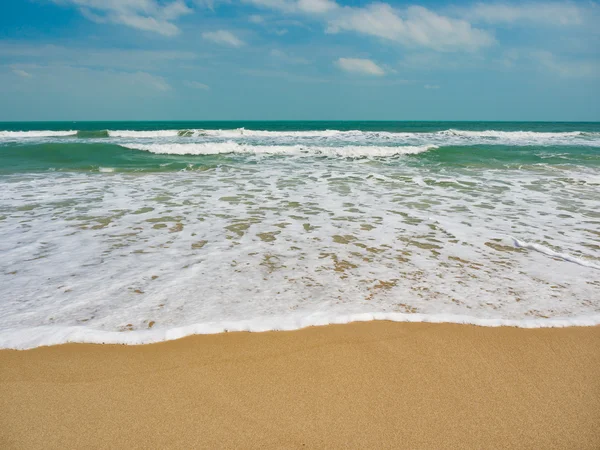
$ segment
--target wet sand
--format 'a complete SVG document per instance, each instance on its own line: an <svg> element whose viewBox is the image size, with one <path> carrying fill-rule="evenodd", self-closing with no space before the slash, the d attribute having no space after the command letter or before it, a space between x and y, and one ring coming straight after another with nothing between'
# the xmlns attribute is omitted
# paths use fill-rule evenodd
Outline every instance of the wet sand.
<svg viewBox="0 0 600 450"><path fill-rule="evenodd" d="M600 327L579 327L556 329L485 328L465 325L371 322L310 328L291 332L239 333L189 337L176 341L140 346L70 344L24 351L0 350L0 448L277 448L467 448L600 449Z"/></svg>

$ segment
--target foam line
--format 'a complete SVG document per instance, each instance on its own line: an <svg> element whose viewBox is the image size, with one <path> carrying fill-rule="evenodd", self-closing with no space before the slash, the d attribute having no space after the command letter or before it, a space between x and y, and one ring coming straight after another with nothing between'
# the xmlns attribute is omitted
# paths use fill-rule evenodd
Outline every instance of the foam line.
<svg viewBox="0 0 600 450"><path fill-rule="evenodd" d="M180 135L180 130L151 130L147 131L127 130L108 130L108 137L121 137L142 138L165 137L176 137Z"/></svg>
<svg viewBox="0 0 600 450"><path fill-rule="evenodd" d="M441 314L434 315L377 312L330 316L318 314L265 318L259 318L252 320L211 322L164 329L122 332L97 330L81 326L60 327L56 326L43 326L31 328L0 330L0 348L11 349L30 349L35 347L73 343L113 344L140 345L173 340L192 335L216 334L224 332L243 332L290 331L308 327L380 320L399 322L426 323L445 323L466 324L489 327L509 326L523 328L557 328L575 326L594 326L600 324L600 315L565 318L542 318L518 320L500 319L486 319L461 315Z"/></svg>
<svg viewBox="0 0 600 450"><path fill-rule="evenodd" d="M579 131L563 132L511 131L487 130L461 130L453 129L425 132L401 132L346 130L306 130L302 131L286 130L275 131L265 130L250 130L243 128L235 129L176 129L154 130L115 130L79 131L79 137L84 139L106 137L120 139L226 139L234 140L257 139L304 141L309 140L320 141L373 142L392 143L410 145L476 145L480 144L524 146L537 145L541 146L576 145L600 147L600 133ZM78 135L77 130L55 131L0 131L0 139L11 139L70 136Z"/></svg>
<svg viewBox="0 0 600 450"><path fill-rule="evenodd" d="M48 130L44 130L42 131L0 131L0 138L16 139L21 138L51 137L72 136L77 134L77 130L54 131Z"/></svg>
<svg viewBox="0 0 600 450"><path fill-rule="evenodd" d="M433 145L417 146L354 146L332 147L291 145L287 146L271 146L239 144L235 142L229 141L220 143L191 143L187 144L175 143L153 144L139 144L135 143L121 144L124 148L147 151L152 153L161 154L190 155L240 154L271 155L291 155L300 156L305 155L314 156L363 157L387 157L399 155L422 153L438 147Z"/></svg>

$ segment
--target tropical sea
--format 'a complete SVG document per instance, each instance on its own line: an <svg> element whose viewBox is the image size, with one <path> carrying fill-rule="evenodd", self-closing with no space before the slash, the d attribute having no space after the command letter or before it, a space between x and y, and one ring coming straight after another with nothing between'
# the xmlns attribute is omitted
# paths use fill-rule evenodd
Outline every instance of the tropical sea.
<svg viewBox="0 0 600 450"><path fill-rule="evenodd" d="M600 324L600 123L418 122L0 122L0 348L26 348L68 342L88 342L138 344L178 338L188 334L295 329L311 325L382 319L400 321L468 323L487 326L539 327Z"/></svg>

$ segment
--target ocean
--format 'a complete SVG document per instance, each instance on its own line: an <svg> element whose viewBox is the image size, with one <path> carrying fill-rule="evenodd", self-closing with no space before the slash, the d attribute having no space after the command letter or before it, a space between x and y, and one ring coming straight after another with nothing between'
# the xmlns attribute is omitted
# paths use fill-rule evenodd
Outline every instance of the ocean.
<svg viewBox="0 0 600 450"><path fill-rule="evenodd" d="M0 122L0 348L25 348L69 342L142 344L178 338L189 334L297 329L305 326L371 320L468 323L487 326L547 327L600 324L600 123L418 122Z"/></svg>

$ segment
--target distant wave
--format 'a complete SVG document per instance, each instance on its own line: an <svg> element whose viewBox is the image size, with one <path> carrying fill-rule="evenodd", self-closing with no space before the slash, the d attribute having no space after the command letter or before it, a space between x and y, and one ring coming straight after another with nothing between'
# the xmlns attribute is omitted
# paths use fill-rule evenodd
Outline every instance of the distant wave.
<svg viewBox="0 0 600 450"><path fill-rule="evenodd" d="M146 131L128 130L107 130L110 137L150 138L155 137L200 137L204 136L209 137L232 138L255 137L321 137L325 138L332 137L356 137L373 135L378 136L389 135L390 137L407 135L406 136L414 135L414 133L369 132L357 130L344 131L336 130L322 130L288 131L250 130L243 128L235 129L191 129L169 130L150 130Z"/></svg>
<svg viewBox="0 0 600 450"><path fill-rule="evenodd" d="M77 134L77 130L54 131L48 130L44 130L40 131L0 131L0 138L7 138L11 139L26 138L51 137L72 136Z"/></svg>
<svg viewBox="0 0 600 450"><path fill-rule="evenodd" d="M537 145L545 146L556 145L578 145L600 147L600 133L579 131L565 132L508 131L486 130L479 131L450 129L432 132L390 132L386 131L334 130L315 130L291 131L250 130L243 128L235 129L193 129L141 131L131 130L108 130L108 136L116 138L215 138L234 140L253 139L261 139L295 141L335 141L365 143L394 143L420 146L426 144L441 146L446 145L476 145L480 144L524 146Z"/></svg>
<svg viewBox="0 0 600 450"><path fill-rule="evenodd" d="M192 140L207 140L216 139L236 141L265 139L270 144L297 144L310 142L316 144L320 142L336 143L340 142L349 143L379 145L394 144L408 146L421 146L425 145L446 146L499 145L522 146L575 146L600 147L600 132L571 131L567 132L511 131L487 130L466 130L450 129L438 131L416 132L365 131L355 130L306 130L302 131L284 130L275 131L265 130L250 130L243 128L235 129L174 129L152 130L89 130L41 131L0 131L0 139L6 140L71 136L83 139L111 138L132 140L141 139L167 140L184 142L188 138Z"/></svg>
<svg viewBox="0 0 600 450"><path fill-rule="evenodd" d="M251 130L243 128L235 129L174 129L152 130L58 130L0 131L0 137L43 137L79 135L86 136L128 137L137 138L168 137L193 137L197 136L232 137L342 137L349 137L372 136L377 137L402 138L430 136L443 136L447 137L456 136L479 138L516 139L557 138L581 137L588 138L600 138L600 132L585 132L581 131L559 132L513 131L485 130L480 131L451 129L438 131L416 132L365 131L357 130L337 130L333 129L296 131L292 130L277 131L267 130Z"/></svg>
<svg viewBox="0 0 600 450"><path fill-rule="evenodd" d="M378 131L370 131L350 130L344 131L327 129L329 130L283 131L257 130L249 130L242 127L237 129L213 130L203 129L187 131L193 135L199 135L236 138L237 137L320 137L324 138L339 137L350 137L373 136L384 137L382 136L394 137L398 137L414 135L416 133L398 133Z"/></svg>
<svg viewBox="0 0 600 450"><path fill-rule="evenodd" d="M574 137L586 135L586 133L580 131L566 132L545 132L523 131L503 131L491 130L475 131L463 130L449 129L437 132L437 133L443 135L474 137L482 137L507 139L518 139L543 138L555 138ZM600 138L600 134L594 133L587 133L587 135L592 135L596 134Z"/></svg>
<svg viewBox="0 0 600 450"><path fill-rule="evenodd" d="M175 137L180 136L188 130L151 130L147 131L143 130L142 131L130 130L108 130L108 137L123 137L142 138L165 137Z"/></svg>
<svg viewBox="0 0 600 450"><path fill-rule="evenodd" d="M321 137L325 138L338 137L354 137L405 138L429 136L435 136L444 137L457 136L477 138L518 139L586 137L593 137L600 138L600 133L576 131L570 132L545 132L523 131L504 131L488 130L476 131L451 129L433 132L399 132L377 131L345 130L328 129L324 130L308 130L298 131L288 130L282 131L260 130L251 130L243 128L235 129L192 129L170 130L150 130L146 131L128 130L108 130L108 135L112 137L184 137L207 136L228 138L249 137Z"/></svg>
<svg viewBox="0 0 600 450"><path fill-rule="evenodd" d="M485 137L518 139L519 138L534 138L538 137L547 138L558 138L582 136L600 137L600 133L587 133L579 131L567 132L544 132L522 131L501 131L491 130L475 131L451 129L433 132L397 132L348 130L346 131L327 129L329 130L285 131L255 130L250 130L243 128L237 129L224 129L214 130L203 129L189 130L180 130L180 135L184 134L191 135L205 135L225 137L247 136L268 137L287 136L294 137L298 136L309 137L329 137L346 136L350 137L365 136L391 137L448 136Z"/></svg>
<svg viewBox="0 0 600 450"><path fill-rule="evenodd" d="M187 155L247 154L262 155L284 155L303 156L301 155L359 158L368 157L387 157L401 155L422 153L438 147L434 145L389 147L381 146L346 146L330 147L291 145L287 146L267 145L248 145L230 141L218 143L189 143L139 144L135 143L121 144L121 146L129 149L146 151L158 154Z"/></svg>

